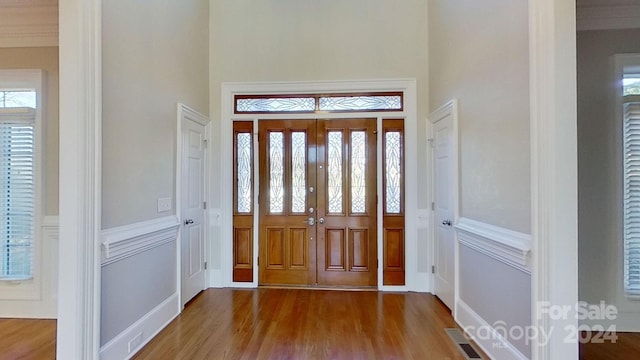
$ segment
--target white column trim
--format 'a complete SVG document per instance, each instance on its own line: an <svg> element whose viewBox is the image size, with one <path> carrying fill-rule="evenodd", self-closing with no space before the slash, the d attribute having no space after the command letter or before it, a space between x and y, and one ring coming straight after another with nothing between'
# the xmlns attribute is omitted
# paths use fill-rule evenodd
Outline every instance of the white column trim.
<svg viewBox="0 0 640 360"><path fill-rule="evenodd" d="M59 266L59 292L57 334L57 359L98 359L100 319L100 254L99 239L101 224L101 18L101 0L68 0L59 2L60 44L60 196L60 252L62 260Z"/></svg>
<svg viewBox="0 0 640 360"><path fill-rule="evenodd" d="M564 342L567 335L566 327L578 327L574 312L569 312L567 318L551 319L548 314L540 311L540 303L574 307L578 299L577 240L577 191L576 70L576 5L575 0L529 0L530 100L531 164L532 268L532 325L545 333L553 332L547 344L540 337L532 340L532 358L541 360L554 359L578 359L578 342Z"/></svg>

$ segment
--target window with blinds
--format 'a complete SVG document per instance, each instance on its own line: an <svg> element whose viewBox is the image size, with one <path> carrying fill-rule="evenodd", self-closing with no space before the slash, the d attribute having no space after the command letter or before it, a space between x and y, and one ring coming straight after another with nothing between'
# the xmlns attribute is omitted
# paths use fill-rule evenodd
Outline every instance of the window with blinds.
<svg viewBox="0 0 640 360"><path fill-rule="evenodd" d="M625 101L623 105L623 141L624 147L623 151L624 167L624 237L624 287L627 295L640 296L640 101L628 102L629 97L625 97Z"/></svg>
<svg viewBox="0 0 640 360"><path fill-rule="evenodd" d="M9 111L0 111L0 183L1 187L0 202L0 254L2 258L0 273L0 279L23 280L32 278L35 207L34 170L35 113L33 109L22 108Z"/></svg>

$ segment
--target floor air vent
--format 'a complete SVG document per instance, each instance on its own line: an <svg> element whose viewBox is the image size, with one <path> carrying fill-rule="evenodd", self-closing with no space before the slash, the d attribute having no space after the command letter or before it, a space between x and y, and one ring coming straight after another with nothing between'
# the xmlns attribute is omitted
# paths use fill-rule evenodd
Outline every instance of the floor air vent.
<svg viewBox="0 0 640 360"><path fill-rule="evenodd" d="M459 349L468 360L477 359L483 359L479 354L474 348L468 339L464 335L460 329L454 328L447 328L445 330L448 335L456 345L457 345Z"/></svg>

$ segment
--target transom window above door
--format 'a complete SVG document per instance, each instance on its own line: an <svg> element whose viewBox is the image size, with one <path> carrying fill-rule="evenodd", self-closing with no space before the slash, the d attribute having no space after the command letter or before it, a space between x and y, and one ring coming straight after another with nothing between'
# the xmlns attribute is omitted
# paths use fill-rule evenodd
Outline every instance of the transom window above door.
<svg viewBox="0 0 640 360"><path fill-rule="evenodd" d="M325 94L303 94L281 95L234 95L234 113L239 114L293 113L294 113L363 112L403 111L403 92L378 92L374 93L347 93Z"/></svg>

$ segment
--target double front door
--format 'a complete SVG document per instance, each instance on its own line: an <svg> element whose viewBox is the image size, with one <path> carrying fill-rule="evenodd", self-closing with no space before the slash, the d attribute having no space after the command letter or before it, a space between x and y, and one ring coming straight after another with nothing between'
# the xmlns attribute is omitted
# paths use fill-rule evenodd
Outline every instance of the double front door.
<svg viewBox="0 0 640 360"><path fill-rule="evenodd" d="M260 181L259 204L259 282L263 285L377 286L376 147L376 119L332 119L328 120L263 120L259 122L259 165Z"/></svg>

